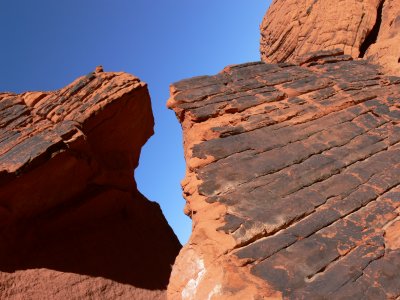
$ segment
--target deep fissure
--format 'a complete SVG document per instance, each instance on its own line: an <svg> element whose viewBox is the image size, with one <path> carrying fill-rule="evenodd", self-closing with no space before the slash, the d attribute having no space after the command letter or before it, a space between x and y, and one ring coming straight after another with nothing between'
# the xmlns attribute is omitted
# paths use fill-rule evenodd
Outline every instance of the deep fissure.
<svg viewBox="0 0 400 300"><path fill-rule="evenodd" d="M375 44L377 40L380 29L382 22L382 16L383 6L386 0L382 0L378 7L376 21L372 29L367 35L365 39L362 43L360 47L360 51L359 58L364 58L365 54L372 44Z"/></svg>

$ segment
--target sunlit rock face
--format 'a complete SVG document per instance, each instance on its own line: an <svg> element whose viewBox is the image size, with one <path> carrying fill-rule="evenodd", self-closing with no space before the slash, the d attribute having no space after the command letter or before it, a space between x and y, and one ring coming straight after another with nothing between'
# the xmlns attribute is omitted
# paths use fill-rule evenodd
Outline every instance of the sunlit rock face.
<svg viewBox="0 0 400 300"><path fill-rule="evenodd" d="M215 76L205 76L184 80L172 85L168 107L173 109L182 125L187 166L186 176L182 184L187 203L185 211L193 220L193 232L188 244L181 251L173 268L168 293L171 299L366 299L394 299L400 295L400 245L398 236L400 197L400 77L381 75L380 67L363 60L355 60L340 49L305 54L296 58L296 64L285 63L269 64L259 62L230 66ZM276 1L274 7L286 1Z"/></svg>
<svg viewBox="0 0 400 300"><path fill-rule="evenodd" d="M280 0L273 2L261 25L261 44L260 48L262 60L266 62L294 62L298 57L313 51L340 49L354 58L364 58L381 66L381 70L387 74L400 76L400 0L369 0L355 1L347 0L339 2L332 0Z"/></svg>
<svg viewBox="0 0 400 300"><path fill-rule="evenodd" d="M141 148L153 132L153 118L147 86L136 77L123 73L105 73L99 67L96 71L80 78L61 90L50 92L29 92L21 94L0 93L0 299L164 299L172 265L181 246L167 223L158 205L144 198L137 189L133 176L138 163Z"/></svg>

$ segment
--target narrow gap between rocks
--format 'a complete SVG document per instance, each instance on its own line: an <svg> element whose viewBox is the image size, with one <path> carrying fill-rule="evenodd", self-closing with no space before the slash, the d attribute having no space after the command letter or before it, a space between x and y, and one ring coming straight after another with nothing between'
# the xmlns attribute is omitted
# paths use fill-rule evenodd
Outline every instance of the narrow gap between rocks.
<svg viewBox="0 0 400 300"><path fill-rule="evenodd" d="M359 58L363 58L366 52L369 48L371 45L376 43L382 21L382 16L383 6L386 0L382 0L378 8L377 13L376 21L372 29L367 35L360 47L360 51Z"/></svg>

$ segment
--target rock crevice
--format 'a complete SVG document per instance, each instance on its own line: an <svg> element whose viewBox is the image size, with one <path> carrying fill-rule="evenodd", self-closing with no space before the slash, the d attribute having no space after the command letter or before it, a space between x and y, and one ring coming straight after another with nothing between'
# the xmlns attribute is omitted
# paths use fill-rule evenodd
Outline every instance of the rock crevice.
<svg viewBox="0 0 400 300"><path fill-rule="evenodd" d="M360 47L360 51L359 58L363 58L365 54L372 44L375 44L378 38L379 33L381 25L382 25L382 17L383 7L385 2L386 1L382 0L378 7L377 12L376 21L372 29L367 35L362 43Z"/></svg>

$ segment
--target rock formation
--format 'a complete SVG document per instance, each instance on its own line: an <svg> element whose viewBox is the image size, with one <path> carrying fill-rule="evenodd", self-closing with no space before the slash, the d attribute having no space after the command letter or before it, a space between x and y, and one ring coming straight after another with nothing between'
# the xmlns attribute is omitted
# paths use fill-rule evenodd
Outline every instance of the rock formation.
<svg viewBox="0 0 400 300"><path fill-rule="evenodd" d="M180 248L179 242L164 218L158 205L145 199L137 190L133 177L133 172L137 165L141 148L153 132L153 119L147 86L136 77L122 73L106 73L99 67L96 72L82 77L63 89L53 92L30 92L19 95L8 93L0 93L0 299L164 299L172 264Z"/></svg>
<svg viewBox="0 0 400 300"><path fill-rule="evenodd" d="M310 52L322 50L330 50L338 48L355 58L365 58L380 65L386 73L400 76L400 0L371 0L353 1L347 0L339 2L332 0L274 0L261 25L261 55L263 60L267 62L280 62L289 61L294 62L297 58Z"/></svg>
<svg viewBox="0 0 400 300"><path fill-rule="evenodd" d="M54 92L0 93L0 299L165 299L167 284L169 299L200 299L400 299L400 32L400 0L372 0L335 2L331 0L275 0L261 25L261 62L229 66L215 76L202 76L173 83L168 104L182 124L187 167L182 186L187 203L184 211L193 221L193 233L172 266L181 246L164 218L158 205L149 201L138 191L133 177L142 146L153 132L153 119L147 86L135 77L122 73L105 73L102 66L63 89Z"/></svg>
<svg viewBox="0 0 400 300"><path fill-rule="evenodd" d="M185 211L193 219L193 232L189 242L180 253L173 268L167 295L174 299L333 299L399 299L400 293L400 104L400 77L381 75L379 67L364 60L354 60L340 49L298 55L312 49L311 43L319 41L309 32L297 33L294 21L320 24L311 17L330 7L329 2L314 2L307 11L309 20L299 18L295 1L274 1L270 16L276 14L277 6L287 6L288 15L263 25L271 32L273 22L287 25L286 34L276 45L264 49L264 56L274 61L295 57L297 64L285 63L269 64L258 62L227 67L218 75L197 77L172 84L168 106L174 110L182 125L187 172L182 184L187 204ZM345 52L358 56L358 46L373 22L366 17L360 27L354 49L349 45ZM301 44L310 48L284 47L299 36L305 36ZM330 46L341 45L339 40L332 39ZM369 9L373 12L379 4L375 2ZM367 5L363 1L353 5ZM386 0L384 8L392 2ZM275 31L283 32L282 26Z"/></svg>

